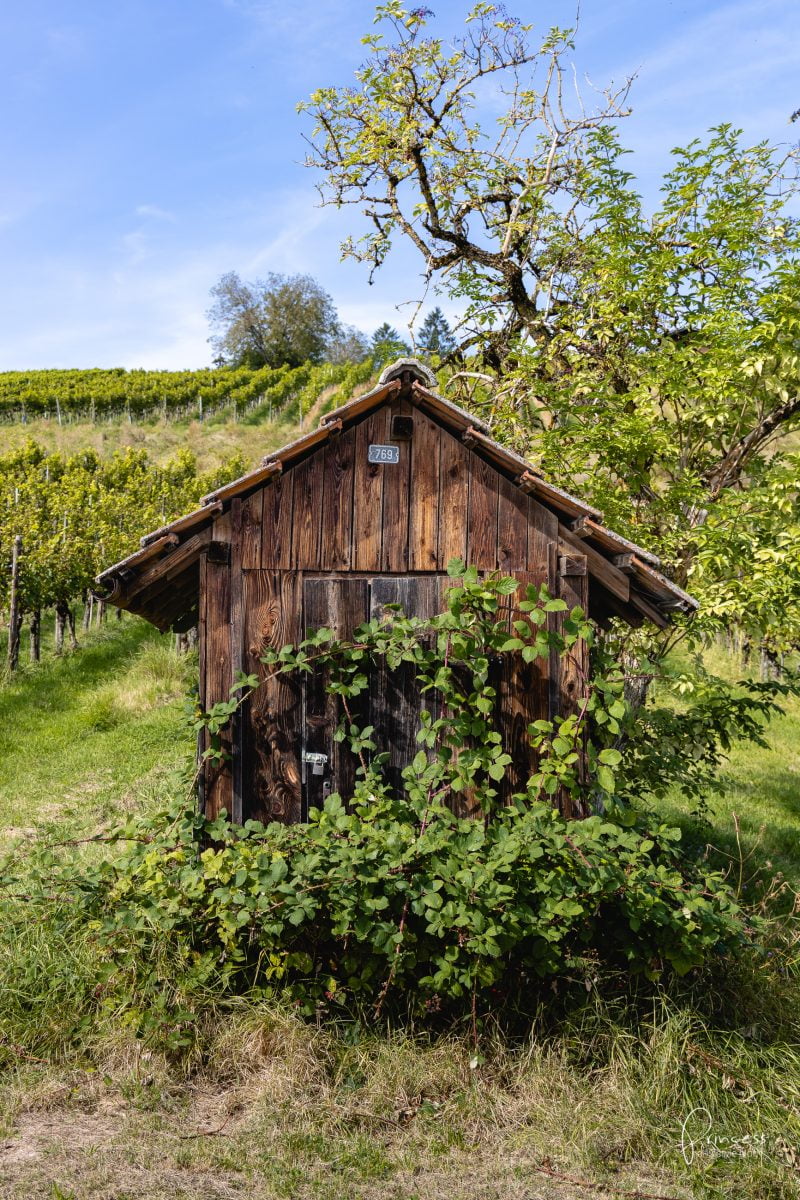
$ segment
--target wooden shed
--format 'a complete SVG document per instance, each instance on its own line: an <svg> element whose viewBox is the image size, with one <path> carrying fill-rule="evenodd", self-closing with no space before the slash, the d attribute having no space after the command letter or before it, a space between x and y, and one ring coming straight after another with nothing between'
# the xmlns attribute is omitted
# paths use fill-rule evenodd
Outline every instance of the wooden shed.
<svg viewBox="0 0 800 1200"><path fill-rule="evenodd" d="M377 388L324 416L318 428L265 458L259 468L204 497L201 508L142 538L141 550L102 573L96 585L111 603L144 617L162 630L199 627L200 699L205 708L228 697L236 672L261 673L264 647L295 643L323 624L346 636L389 603L399 603L408 615L431 616L441 609L448 561L458 557L482 571L510 572L524 584L546 582L551 594L582 606L600 623L616 615L631 623L666 624L672 611L695 608L694 600L660 573L656 557L603 526L600 514L492 439L485 424L436 393L433 375L415 359L402 359L383 372ZM239 711L230 731L230 766L207 774L201 793L207 816L225 809L235 819L298 821L331 790L346 792L352 783L350 759L333 740L336 717L320 687L285 676L263 685ZM509 778L523 781L530 768L522 732L531 720L568 712L575 706L586 650L579 647L570 661L516 666L498 685L501 726L513 763ZM416 753L412 732L420 699L409 676L383 673L371 684L369 721L395 775Z"/></svg>

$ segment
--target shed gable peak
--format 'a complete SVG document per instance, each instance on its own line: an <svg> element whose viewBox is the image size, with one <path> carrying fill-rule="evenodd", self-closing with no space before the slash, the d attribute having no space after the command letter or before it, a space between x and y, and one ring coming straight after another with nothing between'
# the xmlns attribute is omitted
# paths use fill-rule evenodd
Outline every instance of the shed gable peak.
<svg viewBox="0 0 800 1200"><path fill-rule="evenodd" d="M379 387L396 380L402 383L409 382L418 382L424 387L432 390L437 387L437 380L434 372L416 357L403 357L385 367L379 377Z"/></svg>

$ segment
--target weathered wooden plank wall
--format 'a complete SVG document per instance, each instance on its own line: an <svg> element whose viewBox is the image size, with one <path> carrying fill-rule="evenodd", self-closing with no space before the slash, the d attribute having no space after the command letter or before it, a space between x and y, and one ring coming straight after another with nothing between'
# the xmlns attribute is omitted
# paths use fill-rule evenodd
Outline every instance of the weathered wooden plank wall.
<svg viewBox="0 0 800 1200"><path fill-rule="evenodd" d="M271 677L259 659L267 647L277 648L301 640L302 589L301 578L296 572L263 570L244 572L244 668L249 673L260 674L265 681L249 700L243 712L243 785L247 799L246 816L265 821L273 819L292 822L301 820L301 689L298 680L291 675Z"/></svg>
<svg viewBox="0 0 800 1200"><path fill-rule="evenodd" d="M574 572L583 544L531 496L524 493L465 443L404 401L395 401L374 413L250 495L233 501L230 512L214 521L209 554L201 559L201 698L206 707L228 698L235 670L266 674L259 658L265 647L297 642L311 628L328 625L345 637L386 603L398 603L413 615L428 616L441 609L447 562L460 557L481 569L514 573L522 585L543 583L571 604L587 605L587 575ZM232 730L233 767L205 773L205 812L214 817L223 807L237 819L298 821L323 798L323 778L347 794L354 781L354 763L331 739L337 708L324 691L324 678L313 675L306 684L289 676L268 680L244 707ZM578 648L570 660L530 664L505 659L494 678L505 747L514 762L503 787L504 799L522 788L535 763L524 734L530 720L575 710L586 673L585 648ZM393 782L417 751L414 736L421 701L411 672L378 672L364 701L381 747L388 749ZM303 787L302 749L330 755L325 777L308 773ZM368 446L389 443L399 447L398 464L369 464ZM604 560L609 592L621 596L629 580ZM393 434L394 417L411 418L411 437ZM471 797L458 801L459 813L472 814ZM517 617L510 598L505 611L509 622ZM553 615L550 628L560 628L560 617Z"/></svg>
<svg viewBox="0 0 800 1200"><path fill-rule="evenodd" d="M230 566L218 552L212 560L212 555L204 556L201 578L202 587L201 602L204 612L201 628L203 646L204 678L202 701L207 710L215 704L228 699L233 680L231 650L231 577ZM206 771L204 794L205 814L213 820L223 809L232 816L233 798L233 782L230 763ZM212 544L221 548L230 547L231 521L229 513L217 518L213 523ZM222 735L222 744L226 754L230 755L232 748L230 732Z"/></svg>
<svg viewBox="0 0 800 1200"><path fill-rule="evenodd" d="M546 578L547 544L559 538L558 519L456 438L406 402L398 401L374 413L246 500L242 518L246 544L241 558L246 568L401 574L444 571L452 558L461 558L483 570L528 571ZM395 443L400 453L398 464L370 464L367 457L369 444ZM409 440L397 440L391 435L394 416L411 417L414 432ZM262 524L260 564L255 561L255 533L260 505Z"/></svg>

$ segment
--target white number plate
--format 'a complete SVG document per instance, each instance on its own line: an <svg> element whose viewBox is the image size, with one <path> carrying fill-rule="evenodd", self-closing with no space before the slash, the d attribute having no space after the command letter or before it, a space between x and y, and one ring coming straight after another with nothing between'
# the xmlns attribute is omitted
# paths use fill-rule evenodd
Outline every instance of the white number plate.
<svg viewBox="0 0 800 1200"><path fill-rule="evenodd" d="M399 447L395 445L370 444L368 450L368 461L371 463L380 463L395 464L399 463Z"/></svg>

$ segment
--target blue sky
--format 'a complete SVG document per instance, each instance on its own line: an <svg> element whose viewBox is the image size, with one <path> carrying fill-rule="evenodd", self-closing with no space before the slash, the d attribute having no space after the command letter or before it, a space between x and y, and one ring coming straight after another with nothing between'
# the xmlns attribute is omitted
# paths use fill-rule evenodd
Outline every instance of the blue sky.
<svg viewBox="0 0 800 1200"><path fill-rule="evenodd" d="M210 288L222 272L235 269L245 278L276 272L310 272L331 292L342 318L369 332L385 319L401 327L406 318L395 306L420 294L419 264L411 254L399 252L370 288L359 265L339 262L338 241L353 228L355 214L318 208L313 174L302 166L304 121L294 108L316 85L347 83L361 58L360 37L371 28L374 5L356 0L280 3L270 0L26 0L0 9L0 164L0 369L67 366L194 367L210 363L206 316ZM741 125L749 138L792 143L800 132L787 118L800 104L800 6L796 0L740 0L728 3L672 0L583 0L576 56L577 71L599 85L638 71L632 94L634 113L622 130L646 195L654 195L670 149L723 120ZM573 23L574 0L508 1L510 12L542 26ZM451 0L429 0L441 31L458 32L468 5Z"/></svg>

